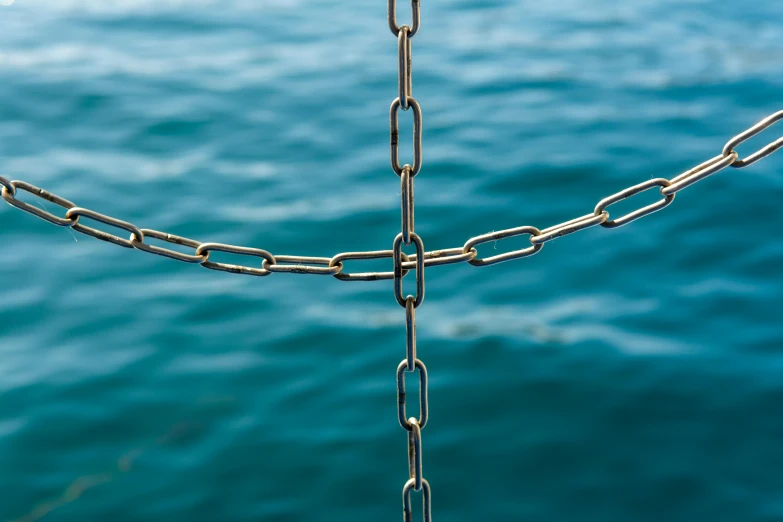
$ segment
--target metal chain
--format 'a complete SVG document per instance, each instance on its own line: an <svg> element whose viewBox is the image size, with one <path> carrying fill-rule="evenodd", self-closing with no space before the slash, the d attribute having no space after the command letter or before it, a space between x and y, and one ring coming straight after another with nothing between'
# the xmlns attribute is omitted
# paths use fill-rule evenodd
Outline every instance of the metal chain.
<svg viewBox="0 0 783 522"><path fill-rule="evenodd" d="M351 273L345 269L344 261L392 258L395 270L399 267L401 279L412 269L423 274L423 268L465 262L475 266L486 266L535 254L549 241L598 225L607 228L617 228L672 204L676 194L685 188L728 167L741 168L751 165L783 147L783 136L743 159L739 159L736 147L783 119L783 110L771 115L728 141L720 154L670 179L658 178L633 186L602 199L591 213L543 229L527 226L495 231L470 238L463 246L426 252L415 240L413 208L413 179L417 172L413 165L399 166L402 202L402 243L416 245L417 252L409 256L400 251L395 258L394 249L388 250L340 253L330 258L283 255L275 256L265 250L212 243L205 243L165 232L139 228L132 224L85 208L77 207L75 203L26 182L0 177L3 199L11 205L57 226L70 227L77 231L111 243L187 263L200 264L206 268L253 276L267 276L274 272L285 272L301 274L331 275L343 281L367 281L395 279L395 271ZM613 204L655 187L659 189L662 200L612 220L607 209ZM529 235L530 247L479 259L476 247L481 244L520 235ZM233 265L208 261L213 250L262 258L261 267ZM65 217L61 217L17 198L20 190L66 209ZM81 224L85 217L130 232L128 240ZM396 173L396 115L402 104L398 97L392 105L391 126L393 167ZM421 112L417 102L409 97L409 107L414 108L414 141L421 139ZM195 254L184 253L147 243L151 239L192 248ZM414 147L414 166L421 167L421 149ZM404 68L409 81L410 59ZM394 0L389 0L390 14L395 7ZM414 0L414 12L418 17L418 1ZM420 290L419 294L423 297L423 276ZM390 26L397 23L390 18ZM410 30L407 37L416 33Z"/></svg>
<svg viewBox="0 0 783 522"><path fill-rule="evenodd" d="M133 224L76 205L70 201L23 181L12 181L0 176L1 197L11 205L57 226L69 227L76 231L116 245L166 257L186 263L197 263L208 269L255 276L267 276L275 272L303 274L330 275L345 281L394 280L394 296L406 312L406 356L397 367L396 374L399 424L408 432L408 459L409 477L402 490L404 522L413 522L411 491L422 492L424 522L431 522L431 488L422 471L422 432L428 421L428 375L426 365L417 357L416 310L423 302L425 290L425 267L466 262L475 266L486 266L533 255L541 250L547 242L599 225L605 228L617 228L671 205L679 191L730 166L737 168L749 166L783 147L783 136L740 161L736 147L783 118L783 111L776 112L728 141L720 154L671 179L655 178L630 187L600 200L591 213L542 229L532 226L524 226L495 231L470 238L462 247L425 252L422 239L415 233L414 206L414 179L422 167L422 115L420 106L412 94L412 39L420 27L420 0L411 0L412 25L397 25L396 0L388 0L388 24L398 43L398 96L390 106L390 156L392 169L400 178L401 212L401 232L395 237L391 250L340 253L330 258L295 255L274 255L263 249L215 243L205 243L160 231L139 228ZM413 163L401 165L399 159L399 111L412 109L413 118ZM616 203L657 187L663 199L611 220L607 208ZM476 246L521 235L528 235L530 246L484 258L479 258ZM392 258L393 271L354 273L344 271L344 261L377 259ZM406 415L406 374L419 371L419 417ZM260 258L261 266L236 265L210 261L210 254L215 251ZM17 198L19 189L67 209L63 218ZM82 224L82 219L89 219L130 233L129 240ZM402 281L411 269L416 272L416 294L403 296ZM147 243L149 238L194 249L193 255ZM415 247L416 253L408 256L402 250L403 245Z"/></svg>
<svg viewBox="0 0 783 522"><path fill-rule="evenodd" d="M396 371L399 423L408 433L408 478L402 490L404 522L411 522L413 517L411 491L421 491L423 502L423 519L427 522L431 521L431 490L422 473L422 431L426 425L428 417L428 376L426 366L417 356L416 325L416 309L422 304L425 293L425 262L427 258L422 239L415 233L414 204L414 180L422 165L422 115L420 106L412 95L412 38L420 28L420 17L419 0L411 0L413 18L412 26L404 25L398 26L396 19L396 0L388 0L388 17L389 25L398 42L398 96L390 106L390 148L392 169L400 178L401 214L401 231L394 239L392 250L394 269L394 294L397 301L406 311L406 356L398 366ZM407 111L412 108L413 117L413 164L399 165L399 141L398 122L399 110ZM419 417L408 417L406 411L406 391L405 374L419 371L419 392L420 412ZM416 294L403 296L402 279L407 272L406 261L416 272ZM416 252L414 256L403 257L402 244L407 246L414 245Z"/></svg>

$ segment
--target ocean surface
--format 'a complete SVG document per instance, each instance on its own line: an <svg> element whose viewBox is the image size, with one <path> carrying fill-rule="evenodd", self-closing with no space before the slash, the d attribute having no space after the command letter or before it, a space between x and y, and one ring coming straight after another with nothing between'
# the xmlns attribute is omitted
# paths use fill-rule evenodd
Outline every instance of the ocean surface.
<svg viewBox="0 0 783 522"><path fill-rule="evenodd" d="M427 269L425 302L418 310L419 356L429 368L430 420L423 433L423 470L432 488L433 518L438 521L729 522L783 521L783 152L746 169L728 169L681 192L668 208L620 229L595 228L552 242L533 257L488 267L456 265ZM407 436L397 422L395 370L405 351L404 313L393 297L392 281L347 283L328 277L282 274L259 278L212 271L98 241L0 204L0 521L401 521L401 490L407 478ZM388 109L397 92L396 40L388 30L385 1L289 0L0 0L0 175L33 183L85 207L149 228L206 241L264 248L274 254L332 256L341 251L389 249L400 228L399 180L389 167ZM719 153L727 139L783 107L783 3L688 0L612 1L422 0L422 28L413 41L413 91L424 113L424 165L416 181L416 228L428 250L457 247L475 235L526 224L542 228L591 212L599 199L651 178L670 178ZM483 257L525 247L524 236L479 246ZM610 208L614 217L656 200L653 190ZM777 126L738 149L745 156L781 135ZM402 158L410 158L411 116L401 114ZM349 262L352 271L392 269L388 260ZM19 197L62 215L59 207L26 194ZM249 259L216 252L214 260L245 263ZM400 0L400 23L410 17L409 4Z"/></svg>

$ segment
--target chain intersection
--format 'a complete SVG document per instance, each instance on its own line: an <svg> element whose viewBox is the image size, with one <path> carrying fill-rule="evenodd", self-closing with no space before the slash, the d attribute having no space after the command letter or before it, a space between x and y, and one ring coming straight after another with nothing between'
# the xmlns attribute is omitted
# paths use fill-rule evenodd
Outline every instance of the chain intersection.
<svg viewBox="0 0 783 522"><path fill-rule="evenodd" d="M199 241L151 229L140 228L133 224L77 205L70 201L26 182L0 177L0 194L8 204L57 226L67 227L106 242L214 270L254 276L268 276L274 273L329 275L344 281L393 280L395 300L405 309L406 337L406 356L398 366L396 372L399 423L408 434L408 459L409 477L402 490L404 522L411 522L413 518L411 491L422 492L423 521L431 522L431 488L422 471L422 432L428 421L428 375L426 365L418 358L416 335L416 309L423 303L425 288L424 271L428 267L467 262L474 266L486 266L534 255L548 242L593 227L618 228L669 206L678 192L728 167L744 168L783 148L783 136L742 159L735 148L783 119L783 110L776 112L729 140L719 154L670 179L656 178L634 185L600 200L591 213L542 229L532 226L523 226L495 231L469 238L463 246L425 252L423 242L414 229L414 179L422 167L422 114L420 105L412 94L412 39L420 30L420 0L411 0L412 24L398 26L396 0L388 0L388 24L398 44L398 96L390 106L390 156L392 169L400 178L401 212L401 231L394 239L391 250L344 252L330 258L295 255L275 255L264 249ZM411 164L399 164L399 110L413 113L413 160ZM608 209L616 203L657 187L662 199L613 219ZM481 259L476 248L481 244L524 235L528 236L529 246ZM394 270L383 272L348 272L345 267L346 261L382 259L391 258ZM406 374L418 372L419 417L408 417L406 407ZM238 265L210 261L210 253L218 251L260 259L260 266ZM62 217L17 198L20 190L66 209ZM87 226L83 219L89 219L131 233L128 239ZM402 281L410 270L415 271L417 294L403 296ZM151 239L190 248L193 253L186 253L147 243ZM402 245L415 247L415 254L408 255L402 251Z"/></svg>

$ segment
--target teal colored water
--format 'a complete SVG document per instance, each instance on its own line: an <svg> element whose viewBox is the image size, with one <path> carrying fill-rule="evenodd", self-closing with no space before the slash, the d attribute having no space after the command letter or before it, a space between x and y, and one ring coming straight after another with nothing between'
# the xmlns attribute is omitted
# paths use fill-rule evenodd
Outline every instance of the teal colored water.
<svg viewBox="0 0 783 522"><path fill-rule="evenodd" d="M531 258L490 267L450 266L427 270L427 297L418 312L419 354L430 370L430 421L423 433L424 474L432 486L434 519L441 521L783 521L783 235L783 156L777 155L744 170L729 169L681 192L670 207L619 230L596 228L555 241ZM407 477L407 439L396 418L395 368L404 355L404 313L394 300L391 281L347 283L328 277L286 275L252 278L207 270L103 243L0 204L0 521L184 520L193 521L400 520L402 487ZM300 1L19 0L0 9L0 174L33 183L79 204L139 225L197 239L264 248L274 253L331 256L339 252L390 248L399 227L399 181L388 165L388 107L396 92L396 41L385 24L386 2ZM428 249L457 247L476 234L524 225L544 227L590 212L601 198L653 177L671 177L719 153L727 139L783 106L780 26L783 4L774 0L739 2L679 0L520 2L509 0L422 1L422 29L413 42L414 92L424 113L424 166L416 181L416 227ZM480 247L484 256L524 247L525 236ZM740 148L743 156L781 135L775 128ZM648 193L611 209L615 216L656 199ZM387 270L390 261L353 262L352 270ZM403 158L409 157L410 114L402 114ZM409 7L401 0L400 19L408 19Z"/></svg>

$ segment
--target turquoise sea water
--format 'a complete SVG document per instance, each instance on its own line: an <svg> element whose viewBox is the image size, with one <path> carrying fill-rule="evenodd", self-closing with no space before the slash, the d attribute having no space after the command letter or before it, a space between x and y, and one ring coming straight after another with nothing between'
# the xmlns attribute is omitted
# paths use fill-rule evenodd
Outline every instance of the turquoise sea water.
<svg viewBox="0 0 783 522"><path fill-rule="evenodd" d="M462 265L428 269L426 299L418 312L419 355L430 370L430 421L423 433L424 474L432 486L434 519L441 521L783 521L783 209L783 156L777 155L745 170L729 169L680 193L669 208L618 230L593 229L555 241L531 258L484 268ZM391 282L346 283L327 277L285 275L255 278L205 270L97 241L0 205L0 521L184 520L195 521L400 520L402 487L407 477L406 435L396 421L395 368L404 355L404 313L394 300ZM20 0L0 8L0 175L33 183L79 204L143 226L208 241L260 247L275 253L331 256L342 251L389 249L399 228L399 181L388 166L388 106L396 94L396 42L385 23L386 2L339 2L335 0L178 1ZM601 198L653 177L669 178L719 153L726 140L782 106L783 4L774 0L739 2L677 0L520 2L511 0L424 0L421 31L414 40L414 93L424 112L424 166L416 181L416 227L428 249L457 247L476 234L523 225L546 226L590 212ZM525 236L480 247L483 256L523 247ZM745 154L781 135L774 128L740 149ZM655 199L649 193L613 208L614 216ZM358 270L389 270L389 260L352 264ZM403 114L404 158L409 156L410 115Z"/></svg>

